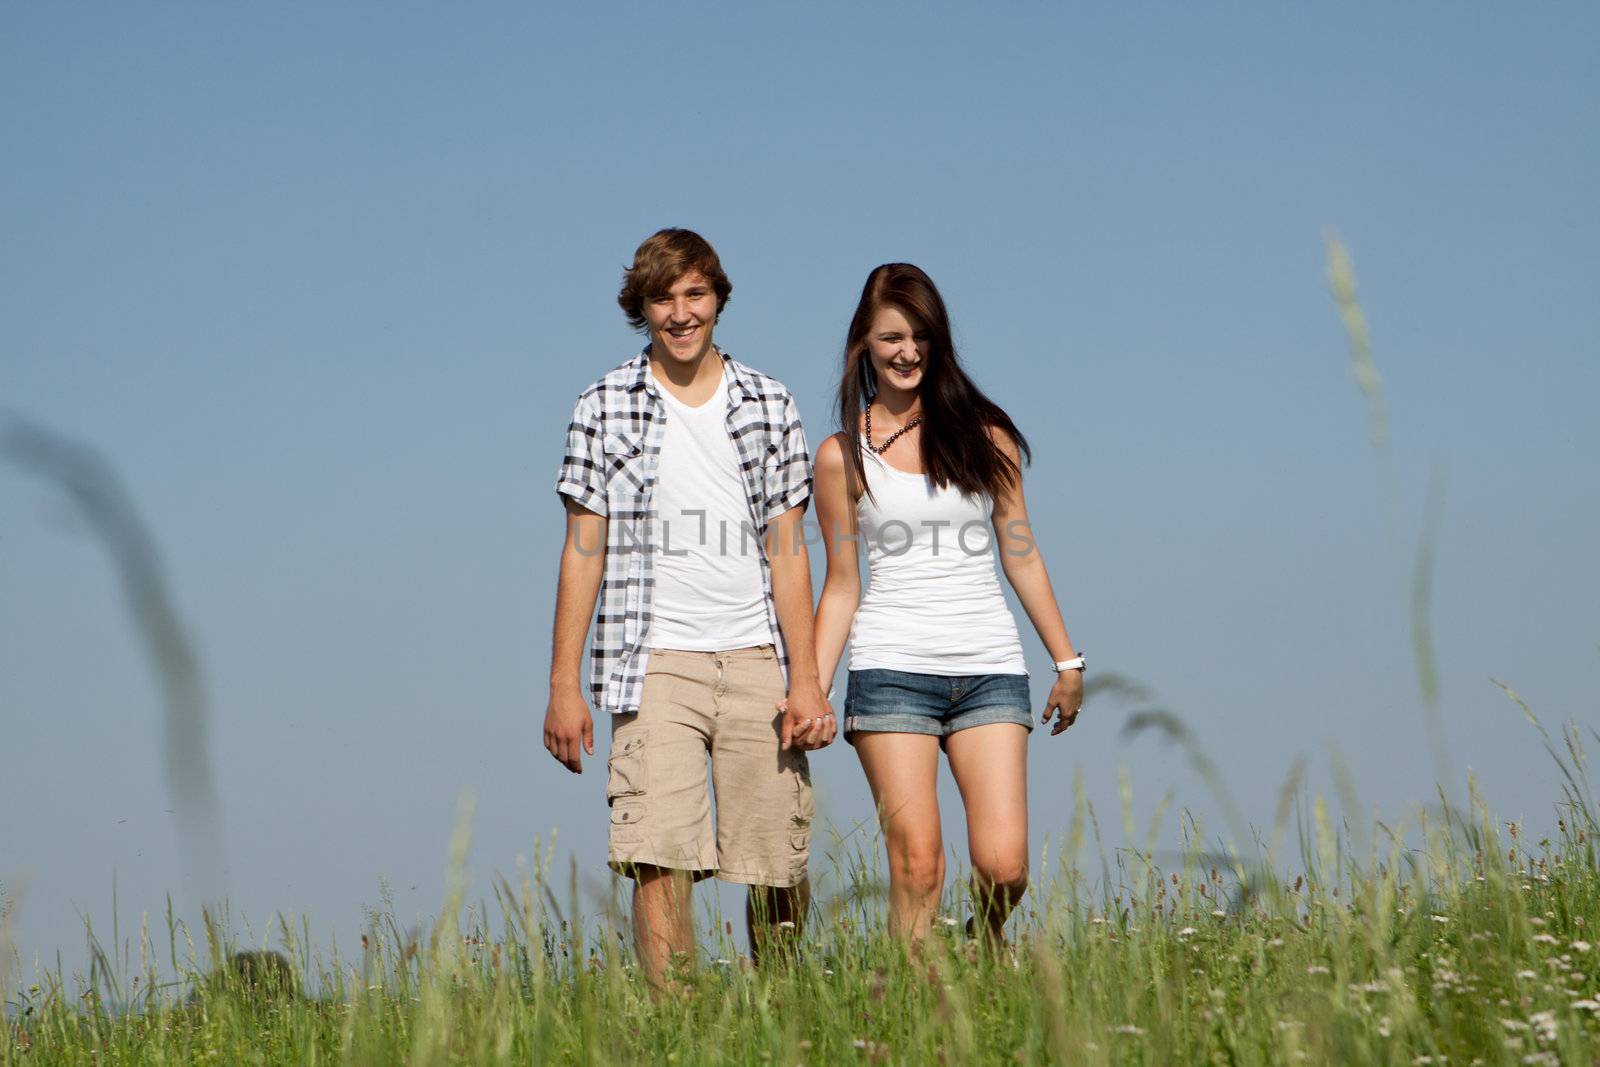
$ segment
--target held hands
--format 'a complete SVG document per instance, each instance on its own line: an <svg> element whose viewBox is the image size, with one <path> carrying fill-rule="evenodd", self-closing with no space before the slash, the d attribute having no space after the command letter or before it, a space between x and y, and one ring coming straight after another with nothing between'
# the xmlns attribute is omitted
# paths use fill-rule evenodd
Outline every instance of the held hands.
<svg viewBox="0 0 1600 1067"><path fill-rule="evenodd" d="M543 734L545 747L560 762L575 774L582 774L580 750L590 756L594 755L594 736L593 719L587 704L581 695L572 692L552 693L547 710Z"/></svg>
<svg viewBox="0 0 1600 1067"><path fill-rule="evenodd" d="M1059 673L1048 697L1041 722L1049 723L1053 711L1057 714L1057 721L1050 733L1052 737L1063 732L1076 721L1083 703L1083 671L1075 669L1069 669Z"/></svg>
<svg viewBox="0 0 1600 1067"><path fill-rule="evenodd" d="M786 750L792 747L804 750L815 750L825 747L833 741L837 732L837 722L829 703L818 686L791 689L787 697L776 705L782 716L780 727L781 748Z"/></svg>

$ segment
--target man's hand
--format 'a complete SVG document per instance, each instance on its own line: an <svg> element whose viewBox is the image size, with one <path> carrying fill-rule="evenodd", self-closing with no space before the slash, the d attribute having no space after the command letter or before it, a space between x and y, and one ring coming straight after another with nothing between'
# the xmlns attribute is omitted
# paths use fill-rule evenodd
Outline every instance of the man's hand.
<svg viewBox="0 0 1600 1067"><path fill-rule="evenodd" d="M548 705L544 729L544 744L553 756L575 774L582 774L580 750L590 756L594 754L594 739L593 719L586 701L577 692L553 692Z"/></svg>
<svg viewBox="0 0 1600 1067"><path fill-rule="evenodd" d="M795 686L778 706L783 715L780 726L781 747L785 750L793 747L805 750L813 750L825 747L833 741L837 732L837 723L833 712L820 687L814 684L807 686Z"/></svg>
<svg viewBox="0 0 1600 1067"><path fill-rule="evenodd" d="M1076 722L1083 702L1083 671L1075 669L1060 672L1047 700L1041 723L1049 723L1053 710L1057 715L1057 721L1051 732L1051 737L1061 733Z"/></svg>

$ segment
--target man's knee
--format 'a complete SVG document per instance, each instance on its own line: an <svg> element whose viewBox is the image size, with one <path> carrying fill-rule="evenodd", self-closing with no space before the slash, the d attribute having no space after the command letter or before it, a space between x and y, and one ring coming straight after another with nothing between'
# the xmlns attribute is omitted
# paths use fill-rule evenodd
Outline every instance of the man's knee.
<svg viewBox="0 0 1600 1067"><path fill-rule="evenodd" d="M687 907L692 890L692 880L688 872L649 865L635 865L630 872L635 881L634 895L636 900L647 901L654 905L667 908Z"/></svg>

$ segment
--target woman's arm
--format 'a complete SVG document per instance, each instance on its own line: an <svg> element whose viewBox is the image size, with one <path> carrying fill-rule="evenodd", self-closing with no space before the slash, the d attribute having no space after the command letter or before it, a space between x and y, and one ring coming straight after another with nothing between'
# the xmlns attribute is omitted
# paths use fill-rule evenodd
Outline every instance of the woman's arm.
<svg viewBox="0 0 1600 1067"><path fill-rule="evenodd" d="M1017 480L995 503L992 518L998 544L1002 569L1054 663L1069 660L1077 656L1065 627L1043 558L1030 526L1022 485L1020 452L1014 440L1002 431L992 431L997 443L1017 467ZM1059 716L1051 735L1061 733L1076 720L1082 703L1083 671L1069 670L1057 674L1041 721L1048 722L1053 710Z"/></svg>
<svg viewBox="0 0 1600 1067"><path fill-rule="evenodd" d="M815 468L814 499L826 549L827 567L822 591L815 615L815 646L820 679L824 692L830 687L849 636L860 596L860 581L855 496L846 473L847 461L838 434L823 441L818 450Z"/></svg>

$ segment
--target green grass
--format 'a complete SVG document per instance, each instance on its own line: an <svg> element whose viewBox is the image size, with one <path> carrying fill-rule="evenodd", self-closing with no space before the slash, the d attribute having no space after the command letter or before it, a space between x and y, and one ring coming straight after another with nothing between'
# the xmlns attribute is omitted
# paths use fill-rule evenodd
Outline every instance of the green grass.
<svg viewBox="0 0 1600 1067"><path fill-rule="evenodd" d="M683 996L655 1001L630 961L620 909L604 900L585 918L573 887L564 906L542 872L495 886L492 902L467 906L458 872L440 920L424 936L407 935L387 912L373 915L360 960L316 953L306 930L281 923L271 936L314 997L214 977L234 944L217 922L193 943L183 923L169 919L158 945L147 930L108 957L95 946L90 976L19 976L12 960L7 1036L0 1063L638 1063L725 1064L936 1063L1239 1064L1594 1063L1600 1054L1600 875L1581 739L1570 726L1558 742L1546 737L1564 782L1554 837L1530 841L1520 826L1496 824L1474 795L1470 812L1418 818L1409 829L1374 823L1359 854L1317 798L1298 805L1296 862L1288 869L1272 853L1286 820L1248 856L1202 852L1199 827L1184 826L1191 847L1163 869L1145 848L1100 852L1092 879L1078 861L1100 831L1081 793L1069 838L1013 921L1013 951L995 957L961 936L959 899L917 957L884 938L879 888L861 851L819 857L847 886L815 908L796 958L753 969L733 950L730 924L701 931L703 960L683 977ZM466 843L464 817L451 861L459 873ZM162 979L158 956L181 977Z"/></svg>

